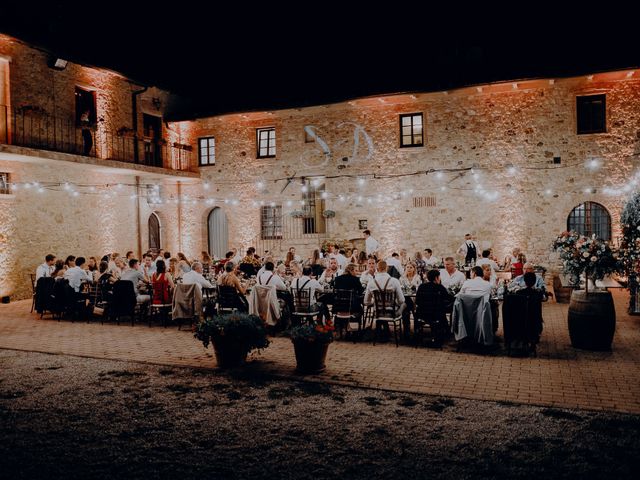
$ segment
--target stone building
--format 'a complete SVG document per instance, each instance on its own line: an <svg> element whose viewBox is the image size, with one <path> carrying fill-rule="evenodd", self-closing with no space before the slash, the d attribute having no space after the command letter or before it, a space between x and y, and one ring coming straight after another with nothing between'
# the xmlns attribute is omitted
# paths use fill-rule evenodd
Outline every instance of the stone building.
<svg viewBox="0 0 640 480"><path fill-rule="evenodd" d="M201 118L172 114L175 97L158 89L146 88L114 72L70 63L62 70L50 55L7 36L0 38L0 166L10 184L0 198L0 295L28 296L28 276L46 253L100 255L113 251L143 251L155 245L193 257L206 249L219 256L232 246L242 249L252 245L279 254L295 245L303 258L327 239L360 246L363 228L369 228L387 253L405 247L410 253L430 246L438 258L455 253L467 231L476 235L481 247L492 247L500 259L517 245L534 261L551 266L556 262L548 247L557 234L571 225L616 241L620 231L619 216L627 194L637 188L640 147L640 82L635 71L617 71L570 78L520 80L436 92L395 94L313 107L265 112L244 112ZM78 104L95 98L92 151L84 156ZM75 141L59 143L57 128L38 125L38 119L61 118L70 125ZM33 130L57 132L43 144Z"/></svg>

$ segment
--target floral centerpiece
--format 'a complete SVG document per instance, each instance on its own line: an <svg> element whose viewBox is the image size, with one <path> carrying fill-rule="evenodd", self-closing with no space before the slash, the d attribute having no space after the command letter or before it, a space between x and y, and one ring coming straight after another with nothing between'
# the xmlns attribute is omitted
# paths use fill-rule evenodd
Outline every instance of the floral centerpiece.
<svg viewBox="0 0 640 480"><path fill-rule="evenodd" d="M290 212L290 216L293 218L301 218L305 217L305 212L301 210L294 210Z"/></svg>
<svg viewBox="0 0 640 480"><path fill-rule="evenodd" d="M327 209L322 212L322 214L324 218L331 218L335 217L336 213L334 210Z"/></svg>
<svg viewBox="0 0 640 480"><path fill-rule="evenodd" d="M335 328L330 319L324 323L299 325L291 328L288 333L293 343L297 366L297 370L302 373L316 373L325 369L325 360L329 344L333 341Z"/></svg>
<svg viewBox="0 0 640 480"><path fill-rule="evenodd" d="M458 294L460 291L462 287L462 284L460 283L454 283L456 284L451 284L448 288L449 293L454 296Z"/></svg>
<svg viewBox="0 0 640 480"><path fill-rule="evenodd" d="M621 263L618 257L618 252L613 249L609 243L595 237L586 237L576 232L565 231L557 237L553 244L553 249L558 252L563 263L564 272L570 275L572 283L578 283L581 275L585 274L585 290L588 294L588 280L596 281L605 277L603 276L621 271Z"/></svg>
<svg viewBox="0 0 640 480"><path fill-rule="evenodd" d="M625 206L621 215L622 233L622 237L620 245L620 257L623 271L628 277L628 287L630 291L630 296L629 313L638 313L637 308L638 284L638 276L640 272L640 193L636 193L630 199Z"/></svg>
<svg viewBox="0 0 640 480"><path fill-rule="evenodd" d="M225 315L220 315L201 321L195 326L194 337L202 342L206 349L210 343L213 343L217 360L220 367L236 366L243 363L248 353L255 349L259 350L267 347L270 343L266 335L266 330L263 323L258 316L241 313L233 313Z"/></svg>

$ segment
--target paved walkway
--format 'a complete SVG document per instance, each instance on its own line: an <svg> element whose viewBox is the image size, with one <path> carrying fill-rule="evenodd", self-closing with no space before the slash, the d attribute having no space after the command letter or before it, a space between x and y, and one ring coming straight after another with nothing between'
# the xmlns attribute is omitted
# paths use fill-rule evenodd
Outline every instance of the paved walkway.
<svg viewBox="0 0 640 480"><path fill-rule="evenodd" d="M329 348L326 371L319 375L304 377L309 380L357 386L495 401L504 401L560 407L610 410L640 414L640 318L625 314L629 295L624 291L613 291L617 314L617 329L612 352L592 352L573 349L570 345L567 327L567 305L552 303L544 304L545 326L537 358L510 358L503 352L487 355L456 352L454 348L439 350L382 344L335 342ZM216 365L212 349L205 350L189 331L179 331L175 328L121 325L49 320L29 313L30 301L22 301L0 306L0 348L195 367L212 368ZM294 372L295 362L292 345L288 339L276 337L270 347L257 356L251 367L279 377L299 378Z"/></svg>

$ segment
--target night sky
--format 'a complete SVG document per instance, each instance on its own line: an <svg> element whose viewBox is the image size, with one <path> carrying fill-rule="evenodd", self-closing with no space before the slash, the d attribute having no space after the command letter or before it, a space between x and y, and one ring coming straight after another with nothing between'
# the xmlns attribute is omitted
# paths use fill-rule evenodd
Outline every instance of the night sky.
<svg viewBox="0 0 640 480"><path fill-rule="evenodd" d="M305 106L385 93L442 90L478 83L540 77L558 77L640 65L640 52L638 39L624 38L626 30L616 23L616 36L606 34L605 20L598 26L593 15L588 25L575 18L569 24L550 15L526 25L522 14L516 21L488 25L478 16L475 27L467 27L456 14L424 14L389 2L387 10L376 7L331 7L329 3L300 4L300 8L263 3L257 8L247 3L221 7L217 1L206 7L184 0L169 8L153 7L154 2L145 2L146 8L134 8L137 2L45 2L37 8L33 2L2 6L0 13L0 30L50 50L60 56L78 62L111 68L145 84L156 85L194 99L193 113L217 113ZM466 17L473 19L477 12L470 11Z"/></svg>

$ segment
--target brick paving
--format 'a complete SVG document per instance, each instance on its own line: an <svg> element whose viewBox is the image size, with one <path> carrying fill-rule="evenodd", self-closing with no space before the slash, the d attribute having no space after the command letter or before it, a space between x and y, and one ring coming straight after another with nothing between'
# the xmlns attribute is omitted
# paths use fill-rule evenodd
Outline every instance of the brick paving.
<svg viewBox="0 0 640 480"><path fill-rule="evenodd" d="M613 293L617 312L617 328L612 352L592 352L573 349L570 345L566 320L568 305L549 302L544 306L545 325L537 358L511 358L502 350L488 355L457 351L450 345L441 350L386 344L356 343L336 341L329 348L326 371L318 375L304 376L307 380L355 386L476 399L562 407L640 413L640 317L626 315L628 292L615 289ZM143 325L90 323L53 320L29 313L31 301L21 301L0 306L0 348L191 367L214 368L216 364L212 349L205 350L189 331ZM301 379L294 371L295 362L292 344L285 338L274 338L271 346L259 354L252 354L249 368L280 377Z"/></svg>

